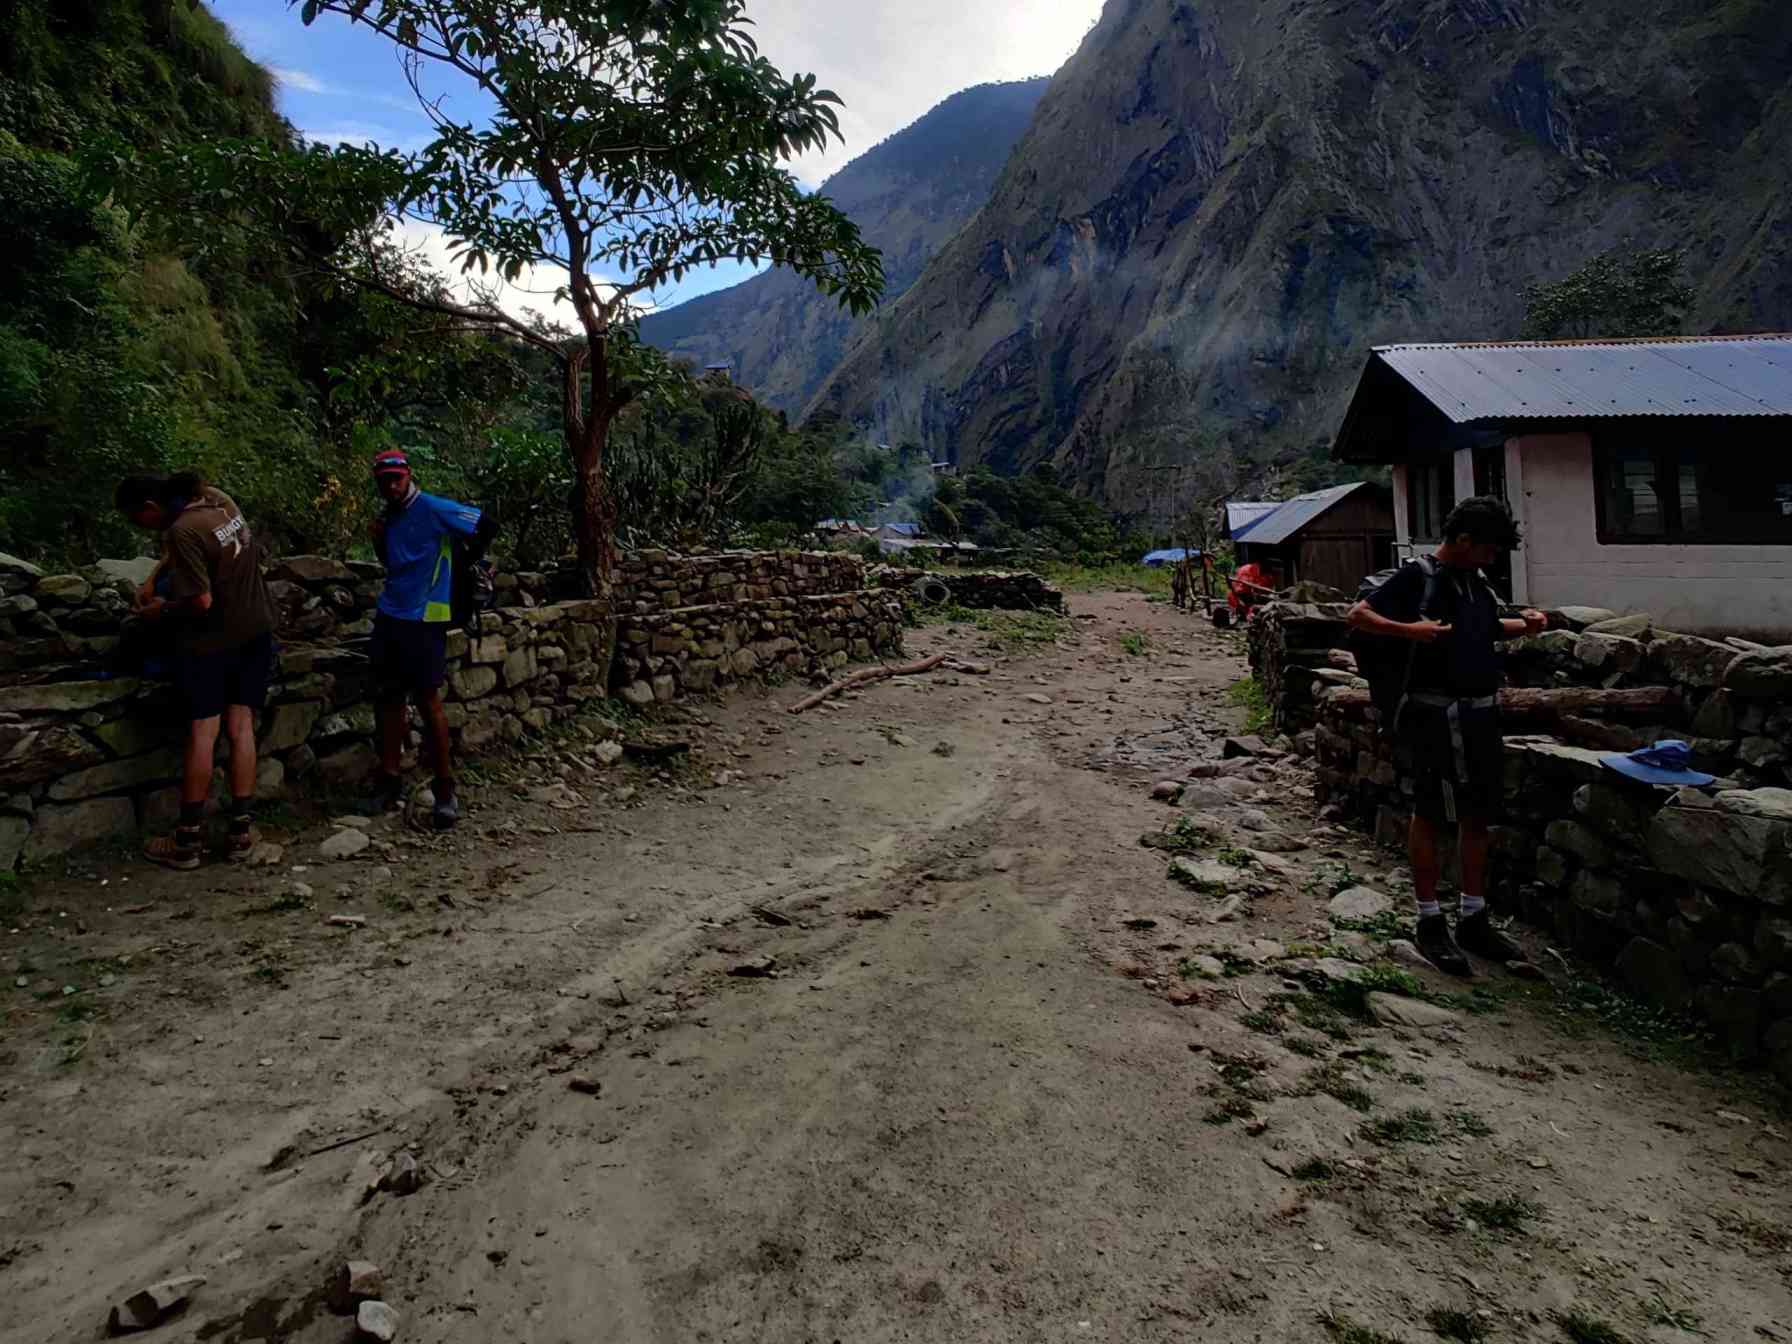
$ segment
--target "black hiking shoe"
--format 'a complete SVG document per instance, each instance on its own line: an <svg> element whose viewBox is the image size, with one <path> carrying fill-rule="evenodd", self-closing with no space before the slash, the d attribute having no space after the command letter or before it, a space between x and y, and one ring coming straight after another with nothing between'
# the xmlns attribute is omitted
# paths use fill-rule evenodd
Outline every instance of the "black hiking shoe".
<svg viewBox="0 0 1792 1344"><path fill-rule="evenodd" d="M1416 944L1423 956L1440 970L1452 975L1467 977L1472 976L1472 967L1452 938L1445 916L1439 915L1420 918L1417 922Z"/></svg>
<svg viewBox="0 0 1792 1344"><path fill-rule="evenodd" d="M444 796L437 796L432 809L432 827L439 832L451 829L457 824L460 818L460 811L456 794L451 793Z"/></svg>
<svg viewBox="0 0 1792 1344"><path fill-rule="evenodd" d="M1492 924L1487 909L1459 920L1455 933L1457 943L1463 950L1490 961L1502 964L1523 959L1523 951Z"/></svg>

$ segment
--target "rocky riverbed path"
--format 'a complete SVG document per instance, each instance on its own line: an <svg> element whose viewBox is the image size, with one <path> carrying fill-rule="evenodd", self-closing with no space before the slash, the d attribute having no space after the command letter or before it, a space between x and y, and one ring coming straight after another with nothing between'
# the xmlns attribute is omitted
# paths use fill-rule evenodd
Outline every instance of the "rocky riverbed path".
<svg viewBox="0 0 1792 1344"><path fill-rule="evenodd" d="M322 815L273 818L266 866L166 874L113 855L4 895L0 988L0 1340L29 1344L97 1338L111 1306L151 1283L189 1273L206 1279L146 1340L339 1341L355 1337L329 1290L345 1261L372 1263L402 1340L455 1342L936 1341L1792 1340L1792 1152L1783 1100L1759 1077L1722 1070L1679 1026L1610 993L1523 930L1541 981L1490 970L1466 987L1401 959L1405 889L1394 857L1315 817L1306 763L1248 743L1228 761L1223 742L1244 732L1239 642L1136 592L1072 596L1072 620L972 620L911 631L909 650L993 661L993 671L896 679L792 718L800 686L735 697L629 731L695 743L694 757L601 768L576 732L469 786L467 823L446 840L377 822L362 845Z"/></svg>

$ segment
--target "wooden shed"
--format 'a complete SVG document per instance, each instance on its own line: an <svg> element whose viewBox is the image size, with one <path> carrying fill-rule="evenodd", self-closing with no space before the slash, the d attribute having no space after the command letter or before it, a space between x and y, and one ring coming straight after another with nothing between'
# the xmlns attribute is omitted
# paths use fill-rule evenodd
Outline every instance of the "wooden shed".
<svg viewBox="0 0 1792 1344"><path fill-rule="evenodd" d="M1239 562L1275 560L1281 562L1284 583L1317 582L1350 594L1364 576L1393 565L1395 522L1391 490L1370 482L1355 482L1305 494L1265 509L1260 505L1228 505L1228 519L1239 518L1230 529Z"/></svg>

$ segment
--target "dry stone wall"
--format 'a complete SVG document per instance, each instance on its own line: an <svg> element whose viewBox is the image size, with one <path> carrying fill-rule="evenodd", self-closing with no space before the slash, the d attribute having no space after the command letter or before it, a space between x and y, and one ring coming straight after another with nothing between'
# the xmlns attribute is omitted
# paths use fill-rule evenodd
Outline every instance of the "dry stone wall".
<svg viewBox="0 0 1792 1344"><path fill-rule="evenodd" d="M499 606L449 635L446 709L458 746L466 751L520 741L613 691L638 704L715 691L755 676L805 676L901 649L900 603L866 584L862 561L838 554L747 553L691 557L645 551L623 559L611 606L587 599L549 600L567 585L561 575L499 574ZM169 686L108 673L131 592L146 576L149 562L107 562L76 575L45 575L8 556L0 559L0 794L0 871L170 823L177 811L183 717ZM352 788L374 766L372 685L364 651L379 587L379 567L301 555L275 563L269 576L281 617L279 666L258 731L258 793L269 798L303 787Z"/></svg>
<svg viewBox="0 0 1792 1344"><path fill-rule="evenodd" d="M1637 716L1567 716L1547 735L1516 732L1505 741L1505 813L1494 833L1496 900L1595 961L1610 965L1633 990L1655 1002L1701 1015L1739 1059L1766 1061L1792 1084L1792 787L1792 648L1738 647L1678 634L1584 624L1574 609L1551 617L1561 628L1516 643L1507 664L1510 681L1530 687L1672 688L1664 703ZM1411 803L1398 790L1393 752L1362 697L1317 678L1307 689L1316 718L1317 797L1396 847L1403 844ZM1720 777L1710 790L1671 790L1635 784L1600 765L1601 756L1666 737L1690 740L1702 769Z"/></svg>
<svg viewBox="0 0 1792 1344"><path fill-rule="evenodd" d="M1066 610L1063 592L1038 575L1028 572L936 570L883 566L871 571L871 581L877 586L935 602L943 600L965 608L983 610L1039 610L1062 613ZM922 587L937 589L946 595L942 598L926 598Z"/></svg>

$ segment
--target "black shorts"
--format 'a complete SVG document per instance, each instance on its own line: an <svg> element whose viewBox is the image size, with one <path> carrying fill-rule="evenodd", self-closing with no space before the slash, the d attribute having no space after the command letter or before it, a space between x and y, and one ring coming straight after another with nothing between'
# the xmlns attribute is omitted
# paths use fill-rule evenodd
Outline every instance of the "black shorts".
<svg viewBox="0 0 1792 1344"><path fill-rule="evenodd" d="M1497 815L1504 795L1503 739L1498 706L1478 707L1463 701L1449 707L1408 701L1401 712L1396 742L1395 764L1401 790L1415 814L1434 823L1456 823L1464 817L1489 819Z"/></svg>
<svg viewBox="0 0 1792 1344"><path fill-rule="evenodd" d="M266 633L233 648L205 654L180 654L173 660L173 681L183 696L189 721L219 717L229 706L239 705L258 710L264 706L274 663L275 645L272 633Z"/></svg>
<svg viewBox="0 0 1792 1344"><path fill-rule="evenodd" d="M446 680L446 648L448 627L446 623L402 620L381 612L376 614L368 652L374 679L375 694L380 703L396 703L439 689Z"/></svg>

